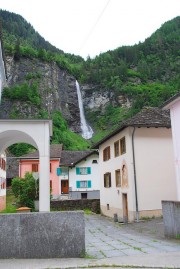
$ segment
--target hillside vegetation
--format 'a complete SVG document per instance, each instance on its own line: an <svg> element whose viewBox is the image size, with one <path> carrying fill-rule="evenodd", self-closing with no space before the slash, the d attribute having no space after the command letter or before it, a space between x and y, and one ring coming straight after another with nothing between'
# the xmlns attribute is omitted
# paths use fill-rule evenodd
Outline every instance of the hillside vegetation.
<svg viewBox="0 0 180 269"><path fill-rule="evenodd" d="M165 23L154 33L142 43L137 44L133 46L126 46L120 47L112 51L108 51L99 55L92 59L89 56L86 61L80 56L68 54L54 47L36 32L32 26L23 18L16 14L0 10L0 16L2 20L3 30L3 42L6 55L12 55L17 62L21 57L35 58L45 62L55 62L60 68L65 70L70 74L77 78L81 85L91 85L94 91L108 91L112 97L103 111L100 109L94 112L89 109L85 108L87 118L95 131L95 135L91 141L95 142L100 139L111 130L117 127L123 119L130 117L137 112L144 106L159 106L166 100L180 90L180 76L179 72L180 68L180 17L177 17L172 20ZM73 138L73 134L69 130L65 119L63 119L60 112L54 111L51 118L55 115L54 126L54 135L53 142L63 143L67 149L81 148L85 148L89 146L89 142L82 140L79 143L79 138ZM11 99L16 98L26 100L37 106L41 103L41 97L38 92L37 84L32 84L33 92L25 82L24 86L17 84L13 91L7 87L3 93L3 98L7 98ZM118 100L122 95L130 100L130 108L120 106ZM45 117L47 112L42 110L38 117ZM59 126L64 126L63 135L58 130ZM23 87L27 87L25 91Z"/></svg>

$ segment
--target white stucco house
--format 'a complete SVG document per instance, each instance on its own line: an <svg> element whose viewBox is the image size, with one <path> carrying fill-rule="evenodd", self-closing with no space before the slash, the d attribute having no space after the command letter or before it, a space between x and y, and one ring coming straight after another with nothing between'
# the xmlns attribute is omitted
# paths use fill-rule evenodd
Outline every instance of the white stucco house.
<svg viewBox="0 0 180 269"><path fill-rule="evenodd" d="M60 166L58 169L58 172L60 180L61 196L67 195L67 198L74 199L100 199L100 189L99 166L99 155L97 150L80 151L65 151L63 150L61 155Z"/></svg>
<svg viewBox="0 0 180 269"><path fill-rule="evenodd" d="M173 157L173 149L170 117L168 111L163 111L157 108L145 108L133 117L123 122L121 126L92 147L99 150L100 180L100 196L101 210L102 214L111 217L118 216L119 221L134 221L144 217L160 216L162 212L161 200L169 200L177 198L175 179L175 171Z"/></svg>
<svg viewBox="0 0 180 269"><path fill-rule="evenodd" d="M170 113L172 129L172 133L174 150L174 164L176 172L177 199L179 202L180 200L180 92L178 92L178 93L168 100L163 104L163 109L170 109Z"/></svg>

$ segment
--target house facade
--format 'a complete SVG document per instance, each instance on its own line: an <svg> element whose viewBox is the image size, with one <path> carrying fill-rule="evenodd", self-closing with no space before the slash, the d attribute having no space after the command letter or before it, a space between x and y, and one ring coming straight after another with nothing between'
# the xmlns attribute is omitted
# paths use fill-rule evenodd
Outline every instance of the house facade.
<svg viewBox="0 0 180 269"><path fill-rule="evenodd" d="M173 144L174 150L174 164L176 172L177 199L179 202L180 200L180 92L179 92L167 101L163 106L164 109L170 109L170 111L172 130Z"/></svg>
<svg viewBox="0 0 180 269"><path fill-rule="evenodd" d="M100 191L99 168L99 156L97 151L91 150L89 151L62 151L61 162L59 167L58 172L60 179L61 194L68 194L68 198L73 199L100 199Z"/></svg>
<svg viewBox="0 0 180 269"><path fill-rule="evenodd" d="M163 111L157 108L146 108L130 119L126 121L117 129L94 146L99 149L100 181L100 196L101 210L102 214L111 217L117 216L119 220L124 222L138 220L144 217L160 216L162 212L161 200L170 200L176 198L176 190L175 183L172 179L174 178L175 170L173 164L173 151L170 118L167 111Z"/></svg>
<svg viewBox="0 0 180 269"><path fill-rule="evenodd" d="M59 177L57 174L57 168L59 167L61 154L62 150L62 144L54 144L50 145L50 167L49 165L50 173L50 185L52 197L55 199L59 197L60 193L59 181ZM38 150L34 152L26 155L19 158L19 177L24 178L25 174L29 172L33 174L35 179L38 179L39 171L40 167L39 166L39 155Z"/></svg>
<svg viewBox="0 0 180 269"><path fill-rule="evenodd" d="M0 211L5 209L6 207L6 154L4 153L3 152L0 156Z"/></svg>

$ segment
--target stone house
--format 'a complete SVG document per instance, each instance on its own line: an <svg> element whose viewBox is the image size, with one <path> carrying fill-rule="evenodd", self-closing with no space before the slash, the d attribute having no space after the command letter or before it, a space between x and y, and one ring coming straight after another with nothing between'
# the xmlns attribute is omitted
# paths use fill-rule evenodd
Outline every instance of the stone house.
<svg viewBox="0 0 180 269"><path fill-rule="evenodd" d="M169 113L158 108L145 108L131 118L123 122L119 128L118 128L92 147L99 150L100 182L100 196L101 210L102 214L111 217L118 217L119 221L125 222L138 220L147 217L160 216L162 212L161 200L168 200L175 199L177 195L176 191L174 163L173 158L173 149L171 127Z"/></svg>

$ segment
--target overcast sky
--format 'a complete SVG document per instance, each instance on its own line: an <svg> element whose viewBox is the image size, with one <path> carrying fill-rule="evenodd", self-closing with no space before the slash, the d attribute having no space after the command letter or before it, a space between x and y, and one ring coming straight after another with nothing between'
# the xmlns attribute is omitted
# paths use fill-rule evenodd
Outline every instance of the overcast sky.
<svg viewBox="0 0 180 269"><path fill-rule="evenodd" d="M24 17L34 28L37 32L53 45L65 52L80 55L86 59L87 56L94 57L102 52L114 49L123 45L133 45L143 41L159 28L163 23L180 15L180 0L50 0L0 0L0 8L12 12L16 13Z"/></svg>

